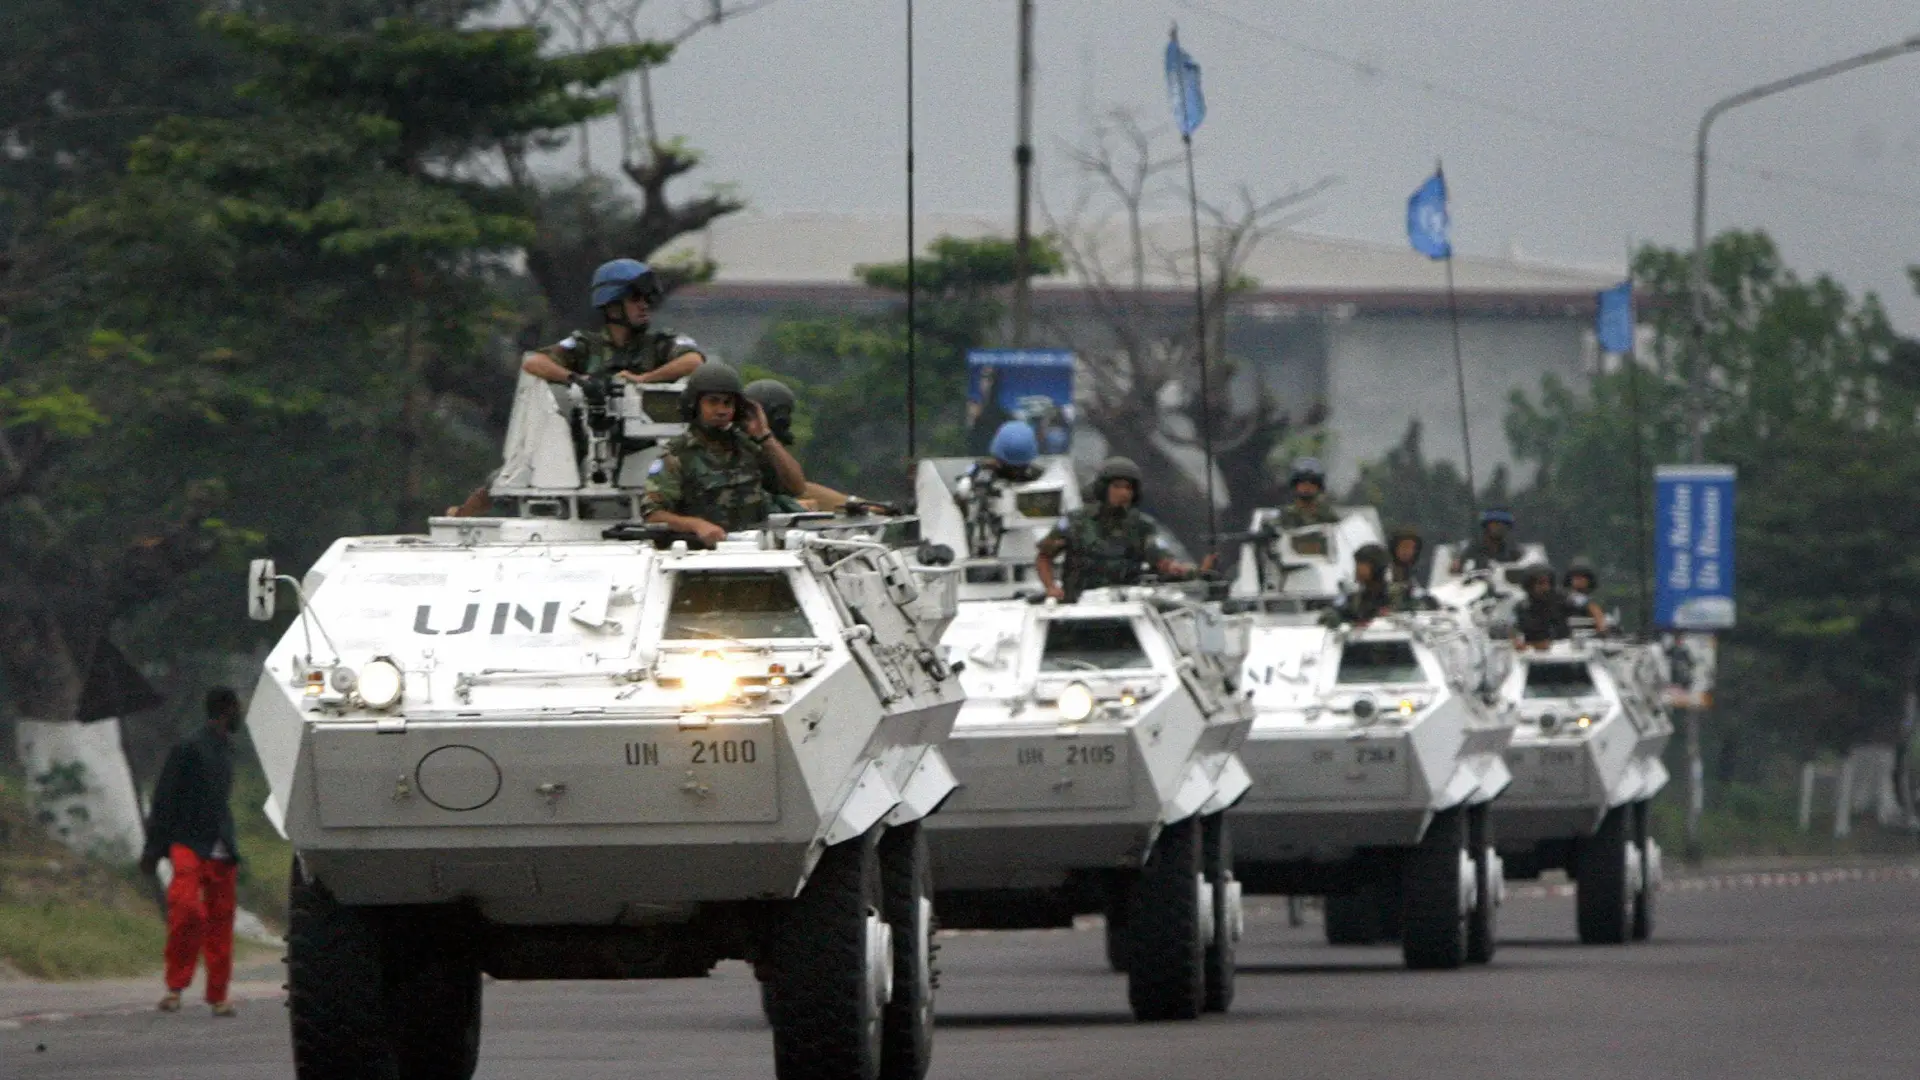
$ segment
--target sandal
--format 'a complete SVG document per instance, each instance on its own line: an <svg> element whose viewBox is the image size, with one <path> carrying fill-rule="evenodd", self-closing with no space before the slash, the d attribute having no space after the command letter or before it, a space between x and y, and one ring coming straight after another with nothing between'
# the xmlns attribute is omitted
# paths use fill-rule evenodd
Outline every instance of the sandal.
<svg viewBox="0 0 1920 1080"><path fill-rule="evenodd" d="M236 1009L229 1000L211 1004L211 1012L214 1017L230 1018L236 1016Z"/></svg>
<svg viewBox="0 0 1920 1080"><path fill-rule="evenodd" d="M182 1006L181 992L169 990L156 1005L158 1012L179 1012Z"/></svg>

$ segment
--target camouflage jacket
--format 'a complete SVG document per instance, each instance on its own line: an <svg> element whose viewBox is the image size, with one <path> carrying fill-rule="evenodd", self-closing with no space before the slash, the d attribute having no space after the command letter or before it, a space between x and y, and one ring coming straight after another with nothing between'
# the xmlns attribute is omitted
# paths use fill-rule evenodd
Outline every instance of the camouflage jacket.
<svg viewBox="0 0 1920 1080"><path fill-rule="evenodd" d="M1290 503L1281 510L1279 517L1279 526L1284 529L1291 529L1320 524L1338 524L1339 516L1332 508L1318 499L1308 508L1304 508L1297 502Z"/></svg>
<svg viewBox="0 0 1920 1080"><path fill-rule="evenodd" d="M1142 575L1142 565L1154 565L1171 556L1160 544L1152 522L1141 512L1131 508L1115 513L1099 507L1083 507L1065 515L1042 541L1039 549L1047 558L1059 553L1064 556L1062 589L1070 602L1088 589L1137 583Z"/></svg>
<svg viewBox="0 0 1920 1080"><path fill-rule="evenodd" d="M649 329L635 334L624 347L615 347L606 331L591 332L576 331L557 343L539 350L570 371L588 375L608 375L622 370L638 374L654 370L683 355L700 351L692 338L669 331Z"/></svg>
<svg viewBox="0 0 1920 1080"><path fill-rule="evenodd" d="M642 502L642 514L662 511L711 521L730 532L761 527L769 514L780 510L775 491L767 482L770 474L764 450L736 427L717 432L687 432L666 442L662 456L650 466Z"/></svg>
<svg viewBox="0 0 1920 1080"><path fill-rule="evenodd" d="M1398 610L1411 610L1396 603L1391 587L1360 590L1346 594L1336 606L1328 610L1321 618L1323 624L1332 626L1344 623L1365 623Z"/></svg>

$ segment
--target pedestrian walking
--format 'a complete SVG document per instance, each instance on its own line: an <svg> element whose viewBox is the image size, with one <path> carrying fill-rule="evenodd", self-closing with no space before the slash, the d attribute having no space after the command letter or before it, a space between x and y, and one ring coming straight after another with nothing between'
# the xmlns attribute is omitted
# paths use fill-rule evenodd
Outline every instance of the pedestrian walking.
<svg viewBox="0 0 1920 1080"><path fill-rule="evenodd" d="M235 1015L228 993L231 976L236 877L239 859L229 801L233 774L232 736L242 724L242 711L234 690L218 685L206 694L207 726L177 744L169 753L155 789L140 869L154 875L161 858L170 861L173 875L167 891L168 933L165 955L166 993L157 1006L163 1012L179 1011L182 997L203 955L206 969L206 999L216 1017Z"/></svg>

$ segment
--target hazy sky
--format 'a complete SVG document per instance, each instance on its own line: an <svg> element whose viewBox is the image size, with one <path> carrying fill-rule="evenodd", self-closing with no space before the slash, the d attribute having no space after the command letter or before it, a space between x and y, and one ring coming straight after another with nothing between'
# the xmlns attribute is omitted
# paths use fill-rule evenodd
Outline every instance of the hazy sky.
<svg viewBox="0 0 1920 1080"><path fill-rule="evenodd" d="M1167 115L1160 58L1170 20L1202 66L1210 114L1196 141L1201 189L1223 193L1242 182L1270 194L1332 174L1342 178L1305 229L1384 242L1401 242L1404 198L1441 156L1446 163L1459 251L1618 266L1628 239L1684 245L1690 236L1693 131L1705 106L1730 92L1920 33L1920 9L1894 0L1621 0L1580 4L1478 0L1206 0L1037 0L1037 146L1044 183L1059 201L1072 189L1058 146L1081 136L1087 111L1128 105L1159 124ZM904 0L780 0L759 13L696 36L658 78L661 122L709 154L703 177L736 184L759 211L815 210L896 213L903 207ZM1920 331L1920 311L1903 271L1920 257L1920 54L1741 109L1715 126L1710 228L1763 225L1779 239L1795 269L1832 272L1853 288L1879 291L1905 330ZM919 202L924 211L1012 214L1015 0L920 0L916 6ZM671 25L705 0L652 0L652 20ZM1364 71L1312 54L1312 49L1362 60Z"/></svg>

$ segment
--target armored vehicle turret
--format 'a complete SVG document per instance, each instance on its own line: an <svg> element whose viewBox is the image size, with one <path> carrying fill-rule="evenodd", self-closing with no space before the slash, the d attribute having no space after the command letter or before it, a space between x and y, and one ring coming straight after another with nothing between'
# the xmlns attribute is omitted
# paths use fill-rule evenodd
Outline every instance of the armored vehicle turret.
<svg viewBox="0 0 1920 1080"><path fill-rule="evenodd" d="M1401 611L1361 625L1336 625L1328 615L1341 587L1352 588L1352 551L1380 540L1377 519L1369 509L1346 508L1339 524L1280 530L1256 518L1234 603L1256 612L1241 684L1251 690L1257 717L1242 754L1254 788L1232 814L1237 874L1250 892L1324 896L1329 943L1357 944L1398 940L1411 968L1448 968L1491 958L1501 876L1488 831L1488 806L1510 780L1502 757L1513 723L1496 694L1512 651L1464 610ZM1248 574L1249 561L1285 571Z"/></svg>
<svg viewBox="0 0 1920 1080"><path fill-rule="evenodd" d="M1652 934L1655 894L1661 881L1661 851L1647 828L1651 800L1669 778L1660 756L1673 730L1660 695L1666 681L1663 657L1657 647L1578 634L1541 650L1522 650L1501 691L1518 712L1519 724L1505 757L1514 783L1493 808L1495 835L1510 878L1534 878L1547 869L1564 869L1577 882L1577 935L1587 944L1644 940Z"/></svg>
<svg viewBox="0 0 1920 1080"><path fill-rule="evenodd" d="M1001 929L1068 926L1077 914L1105 912L1110 960L1127 974L1132 1011L1141 1019L1175 1019L1227 1008L1233 992L1234 946L1243 924L1222 814L1250 784L1235 755L1252 717L1227 676L1244 645L1243 628L1202 606L1151 588L1094 589L1072 604L989 601L965 602L943 642L969 693L947 750L961 787L929 824L939 913L944 926Z"/></svg>
<svg viewBox="0 0 1920 1080"><path fill-rule="evenodd" d="M300 614L266 659L247 722L272 790L267 813L296 849L287 947L296 1072L302 1079L471 1076L479 1053L481 979L697 978L727 957L749 960L764 983L779 1078L919 1078L928 1066L932 1017L930 864L920 822L955 786L941 750L964 693L936 646L955 610L955 576L883 541L911 522L800 515L700 550L655 526L610 520L635 492L609 477L582 485L517 483L496 488L513 517L434 519L429 535L340 539L298 582L256 563L249 596L254 617L271 618L277 581L295 586ZM531 438L530 456L555 451L552 439Z"/></svg>
<svg viewBox="0 0 1920 1080"><path fill-rule="evenodd" d="M1042 594L1033 569L1039 542L1063 516L1083 504L1070 458L1044 455L1028 466L1011 468L1005 476L973 458L923 459L916 472L916 507L924 539L955 551L960 572L960 598L964 601Z"/></svg>

